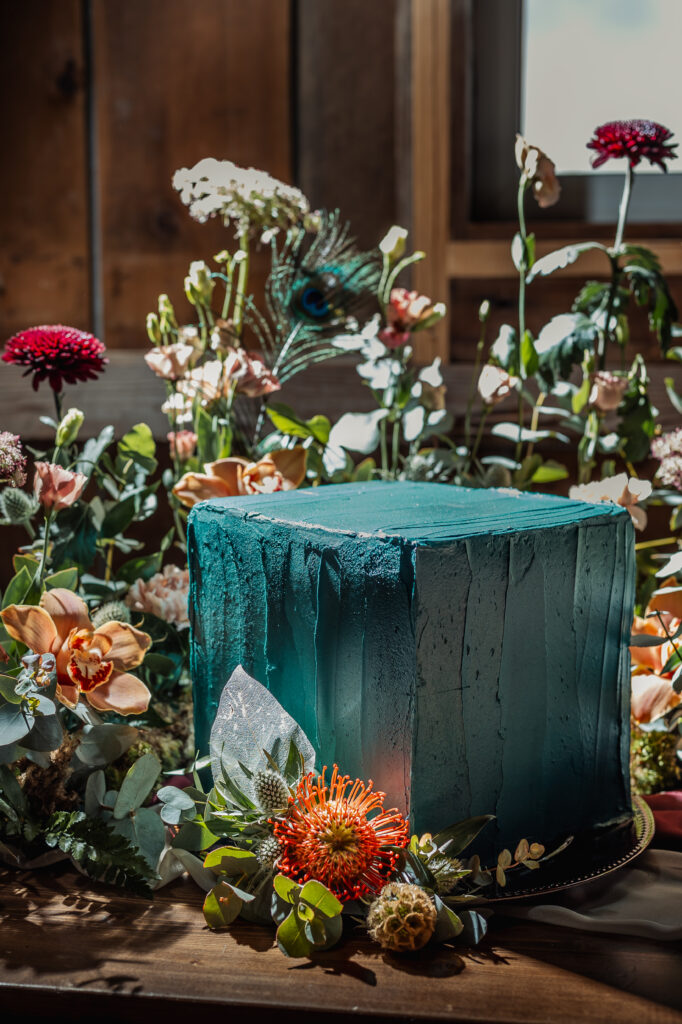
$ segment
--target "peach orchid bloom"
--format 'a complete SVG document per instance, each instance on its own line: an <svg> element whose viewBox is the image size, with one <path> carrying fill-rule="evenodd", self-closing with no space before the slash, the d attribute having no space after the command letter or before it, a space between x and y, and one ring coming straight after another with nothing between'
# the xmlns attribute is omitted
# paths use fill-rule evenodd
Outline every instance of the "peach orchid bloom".
<svg viewBox="0 0 682 1024"><path fill-rule="evenodd" d="M632 716L637 722L646 723L662 716L682 702L682 696L674 691L672 682L673 672L664 672L664 667L675 650L675 643L665 639L669 635L674 635L682 620L682 591L674 578L667 579L662 588L653 594L645 612L660 611L660 617L642 618L635 616L632 630L633 634L657 636L665 640L661 645L646 647L630 647L632 670L632 699L631 708Z"/></svg>
<svg viewBox="0 0 682 1024"><path fill-rule="evenodd" d="M37 461L35 465L34 490L35 496L44 508L58 511L75 503L80 497L87 483L87 476L81 473L73 472L59 465L45 462Z"/></svg>
<svg viewBox="0 0 682 1024"><path fill-rule="evenodd" d="M127 623L110 621L95 629L89 617L87 607L80 597L65 589L56 588L43 594L39 605L11 605L0 612L5 628L12 638L24 644L36 654L52 653L56 659L57 687L56 696L61 703L72 709L77 706L80 696L84 695L92 707L101 712L114 711L122 715L139 714L147 709L151 695L144 682L125 671L140 665L151 642L150 636Z"/></svg>
<svg viewBox="0 0 682 1024"><path fill-rule="evenodd" d="M302 483L305 476L306 452L301 446L274 451L258 461L250 463L244 459L234 457L220 459L215 462L205 464L205 474L188 472L175 485L173 492L180 502L188 508L200 501L212 498L263 493L294 489Z"/></svg>

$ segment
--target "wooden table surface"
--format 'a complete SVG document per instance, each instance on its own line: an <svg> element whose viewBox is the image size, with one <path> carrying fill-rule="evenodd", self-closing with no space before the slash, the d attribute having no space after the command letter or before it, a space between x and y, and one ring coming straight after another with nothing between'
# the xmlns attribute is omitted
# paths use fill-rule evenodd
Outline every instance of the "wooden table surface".
<svg viewBox="0 0 682 1024"><path fill-rule="evenodd" d="M473 950L439 947L411 958L393 958L351 932L336 949L317 956L314 963L284 958L273 944L273 932L241 923L229 932L212 933L205 927L200 907L203 896L191 882L176 882L149 903L91 883L65 866L38 873L0 872L0 1020L5 1024L43 1020L118 1022L194 1021L218 1013L220 1022L341 1022L366 1018L374 1022L401 1021L517 1022L524 1024L567 1022L659 1024L682 1021L682 944L588 934L494 917L489 942Z"/></svg>

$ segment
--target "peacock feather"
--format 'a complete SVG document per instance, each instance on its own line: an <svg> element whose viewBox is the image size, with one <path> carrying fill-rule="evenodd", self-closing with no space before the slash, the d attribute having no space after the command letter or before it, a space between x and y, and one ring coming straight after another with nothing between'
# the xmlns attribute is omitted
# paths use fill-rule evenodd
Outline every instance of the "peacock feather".
<svg viewBox="0 0 682 1024"><path fill-rule="evenodd" d="M330 343L335 335L351 331L376 311L376 295L381 272L381 263L377 251L366 253L358 250L346 224L342 222L338 211L321 213L318 231L311 232L298 225L288 231L282 244L273 239L271 270L265 285L265 316L258 310L252 300L247 303L246 320L259 339L264 357L279 379L283 383L312 364L340 354L340 350Z"/></svg>

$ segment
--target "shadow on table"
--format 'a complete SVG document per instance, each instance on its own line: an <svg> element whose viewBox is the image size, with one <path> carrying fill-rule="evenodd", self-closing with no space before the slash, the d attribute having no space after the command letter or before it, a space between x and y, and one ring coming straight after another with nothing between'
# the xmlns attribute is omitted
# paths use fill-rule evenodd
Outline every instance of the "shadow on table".
<svg viewBox="0 0 682 1024"><path fill-rule="evenodd" d="M73 870L50 868L48 885L42 883L43 875L26 872L2 873L0 896L0 960L8 971L30 967L37 975L95 970L125 950L133 952L143 940L146 948L167 943L172 919L172 905L161 900L148 901L99 885L74 874ZM116 992L136 981L136 977L121 976L99 979ZM88 942L82 941L87 927Z"/></svg>
<svg viewBox="0 0 682 1024"><path fill-rule="evenodd" d="M609 987L675 1010L682 1010L682 989L680 969L682 962L682 943L649 940L630 936L582 932L577 930L528 922L518 922L498 917L491 928L493 943L504 948L505 952L513 952L556 967L564 971L590 979Z"/></svg>

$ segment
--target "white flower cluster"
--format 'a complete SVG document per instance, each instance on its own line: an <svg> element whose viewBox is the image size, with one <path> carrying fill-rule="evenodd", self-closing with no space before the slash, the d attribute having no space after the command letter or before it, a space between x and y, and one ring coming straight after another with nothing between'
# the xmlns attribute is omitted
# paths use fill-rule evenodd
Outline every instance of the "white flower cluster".
<svg viewBox="0 0 682 1024"><path fill-rule="evenodd" d="M222 216L226 225L233 221L238 235L247 232L252 235L258 235L266 242L278 230L304 220L310 212L309 203L301 191L274 178L265 172L252 168L242 168L229 161L219 161L213 158L204 158L193 167L180 169L173 175L173 186L180 194L181 199L189 208L191 216L201 223L214 216Z"/></svg>

